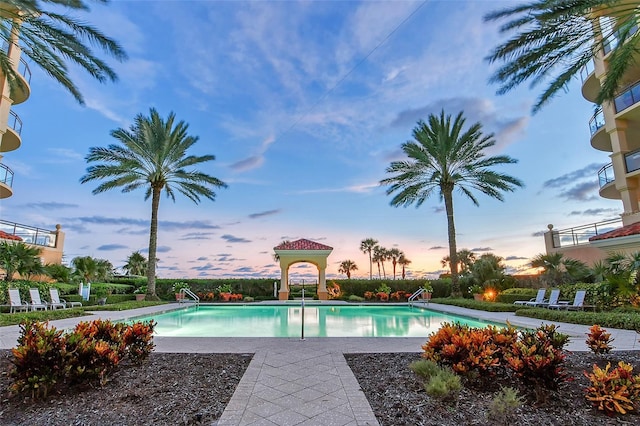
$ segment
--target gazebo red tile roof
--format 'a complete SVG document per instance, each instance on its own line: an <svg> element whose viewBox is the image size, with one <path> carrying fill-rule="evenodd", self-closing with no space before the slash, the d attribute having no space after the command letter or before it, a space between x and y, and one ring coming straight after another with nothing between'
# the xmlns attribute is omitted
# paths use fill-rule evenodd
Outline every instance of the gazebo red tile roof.
<svg viewBox="0 0 640 426"><path fill-rule="evenodd" d="M1 230L0 231L0 239L11 240L22 241L22 238L18 236L7 233Z"/></svg>
<svg viewBox="0 0 640 426"><path fill-rule="evenodd" d="M275 247L274 246L274 250L333 250L333 247L325 245L312 241L305 239L300 239L295 241L289 242L285 242Z"/></svg>
<svg viewBox="0 0 640 426"><path fill-rule="evenodd" d="M640 234L640 222L639 222L621 227L605 233L594 236L589 238L589 241L595 241L628 236L636 235Z"/></svg>

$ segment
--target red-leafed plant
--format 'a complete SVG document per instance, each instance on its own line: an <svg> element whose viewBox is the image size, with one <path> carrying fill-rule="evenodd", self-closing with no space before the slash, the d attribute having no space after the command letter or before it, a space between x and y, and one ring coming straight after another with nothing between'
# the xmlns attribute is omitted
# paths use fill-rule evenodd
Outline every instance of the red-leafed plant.
<svg viewBox="0 0 640 426"><path fill-rule="evenodd" d="M64 375L66 354L65 341L61 331L54 328L48 328L48 323L36 322L25 322L20 325L20 334L17 347L12 349L13 358L12 362L14 366L10 374L14 380L10 388L11 392L22 393L30 392L33 398L47 397L50 390L61 380Z"/></svg>
<svg viewBox="0 0 640 426"><path fill-rule="evenodd" d="M629 364L623 362L619 362L617 367L610 371L611 364L609 362L603 370L594 364L592 373L583 373L590 381L592 385L585 389L586 393L585 398L591 402L593 406L609 415L617 414L625 414L629 411L636 410L640 400L640 375L633 376L633 367Z"/></svg>
<svg viewBox="0 0 640 426"><path fill-rule="evenodd" d="M606 330L601 328L599 325L596 324L589 328L589 332L587 335L586 343L593 353L598 354L606 354L610 353L613 348L610 344L614 339L611 338L611 334L606 332Z"/></svg>
<svg viewBox="0 0 640 426"><path fill-rule="evenodd" d="M565 355L562 349L568 341L568 336L558 332L556 325L543 325L534 330L528 330L522 331L520 337L511 347L509 352L504 356L508 366L525 384L534 385L538 401L545 401L545 389L557 389L559 383L565 380L567 376L564 367Z"/></svg>

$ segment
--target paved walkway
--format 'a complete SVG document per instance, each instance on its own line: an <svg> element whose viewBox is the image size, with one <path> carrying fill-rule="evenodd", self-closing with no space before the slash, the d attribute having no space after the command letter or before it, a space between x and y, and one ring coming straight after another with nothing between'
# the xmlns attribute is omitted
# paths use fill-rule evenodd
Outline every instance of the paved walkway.
<svg viewBox="0 0 640 426"><path fill-rule="evenodd" d="M277 426L300 425L334 426L379 425L372 410L344 358L343 353L420 352L426 338L309 338L304 340L284 338L193 338L155 337L156 352L189 353L254 353L253 358L218 423L219 426ZM503 323L507 321L516 326L534 328L545 322L540 320L516 316L512 313L492 313L442 305L430 304L431 309L463 315L474 318ZM164 311L175 307L166 305L121 312L94 312L94 316L53 321L52 325L58 328L72 328L78 321L99 318L117 320ZM588 350L584 342L589 327L579 325L560 323L558 330L572 337L567 349L573 351ZM640 350L639 335L633 331L606 328L615 339L613 343L616 350ZM18 326L0 327L0 348L10 348L15 346L19 331Z"/></svg>

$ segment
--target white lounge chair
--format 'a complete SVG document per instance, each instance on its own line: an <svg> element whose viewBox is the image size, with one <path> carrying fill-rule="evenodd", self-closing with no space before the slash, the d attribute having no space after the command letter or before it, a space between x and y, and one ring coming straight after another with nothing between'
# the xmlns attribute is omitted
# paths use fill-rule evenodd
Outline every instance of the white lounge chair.
<svg viewBox="0 0 640 426"><path fill-rule="evenodd" d="M515 301L514 304L519 305L528 305L531 303L543 303L545 294L546 293L546 289L542 288L540 289L539 289L537 294L535 298L533 298L528 301Z"/></svg>
<svg viewBox="0 0 640 426"><path fill-rule="evenodd" d="M52 288L49 289L50 296L50 300L49 307L52 309L56 309L60 308L65 309L67 306L66 302L62 302L59 298L59 296L57 290L58 289ZM54 298L54 294L55 292L55 296Z"/></svg>
<svg viewBox="0 0 640 426"><path fill-rule="evenodd" d="M68 302L64 299L59 298L59 293L57 288L51 288L49 289L52 305L55 304L57 305L60 304L66 307L72 307L70 308L77 306L81 307L83 303L79 302L73 302L75 301Z"/></svg>
<svg viewBox="0 0 640 426"><path fill-rule="evenodd" d="M577 290L573 302L573 304L569 304L569 302L560 302L556 304L550 304L547 308L554 309L580 310L582 310L586 307L594 307L592 306L588 306L584 304L586 294L586 290Z"/></svg>
<svg viewBox="0 0 640 426"><path fill-rule="evenodd" d="M558 304L559 294L560 296L560 290L558 289L553 289L551 292L548 300L544 300L541 302L526 302L527 307L528 306L539 307L545 307L550 305L554 305Z"/></svg>
<svg viewBox="0 0 640 426"><path fill-rule="evenodd" d="M18 289L8 289L9 296L10 302L10 313L21 311L29 311L30 305L22 302L20 298L20 294Z"/></svg>
<svg viewBox="0 0 640 426"><path fill-rule="evenodd" d="M29 290L31 301L31 310L34 311L42 309L43 310L47 310L47 304L42 302L40 296L39 290L36 288L32 288Z"/></svg>

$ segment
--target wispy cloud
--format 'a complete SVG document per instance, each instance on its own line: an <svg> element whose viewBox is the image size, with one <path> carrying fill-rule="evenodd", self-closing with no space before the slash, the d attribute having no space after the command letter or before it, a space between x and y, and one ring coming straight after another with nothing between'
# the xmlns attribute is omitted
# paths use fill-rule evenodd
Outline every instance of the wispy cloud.
<svg viewBox="0 0 640 426"><path fill-rule="evenodd" d="M580 211L574 210L569 213L570 216L607 216L611 217L619 214L622 212L618 209L612 208L598 208L594 209L587 209Z"/></svg>
<svg viewBox="0 0 640 426"><path fill-rule="evenodd" d="M238 172L242 172L258 168L263 164L265 160L264 156L268 149L271 144L275 141L275 137L272 135L264 139L258 148L256 153L244 159L238 161L230 165L230 168Z"/></svg>
<svg viewBox="0 0 640 426"><path fill-rule="evenodd" d="M357 185L353 185L344 187L334 188L314 189L295 191L294 194L303 194L326 193L367 193L372 191L372 190L380 187L379 182L373 183L368 183Z"/></svg>
<svg viewBox="0 0 640 426"><path fill-rule="evenodd" d="M433 246L428 249L430 250L440 250L445 249L448 247L442 246Z"/></svg>
<svg viewBox="0 0 640 426"><path fill-rule="evenodd" d="M251 219L255 219L267 216L275 215L280 213L282 209L273 209L275 210L270 210L257 213L250 214L247 216Z"/></svg>
<svg viewBox="0 0 640 426"><path fill-rule="evenodd" d="M97 250L102 251L110 251L124 249L129 248L125 245L117 244L110 244L106 245L102 245L97 247Z"/></svg>
<svg viewBox="0 0 640 426"><path fill-rule="evenodd" d="M76 208L80 206L77 204L64 203L54 202L38 202L36 203L29 203L23 204L23 207L27 208L47 210L48 211L70 208Z"/></svg>
<svg viewBox="0 0 640 426"><path fill-rule="evenodd" d="M494 250L490 247L475 247L477 248L473 248L469 251L476 252L489 252Z"/></svg>
<svg viewBox="0 0 640 426"><path fill-rule="evenodd" d="M238 237L233 236L233 235L226 234L221 236L221 238L230 243L250 243L251 241L244 238Z"/></svg>
<svg viewBox="0 0 640 426"><path fill-rule="evenodd" d="M70 222L79 222L85 224L108 225L116 225L143 226L147 227L150 222L146 219L125 218L125 217L116 218L100 216L88 216L84 217L68 218L66 220ZM185 221L181 222L173 221L159 221L158 223L161 228L166 231L193 229L218 229L221 227L212 224L207 221Z"/></svg>
<svg viewBox="0 0 640 426"><path fill-rule="evenodd" d="M511 255L513 256L508 256L504 259L507 261L522 260L528 260L528 258L527 257L517 256Z"/></svg>

